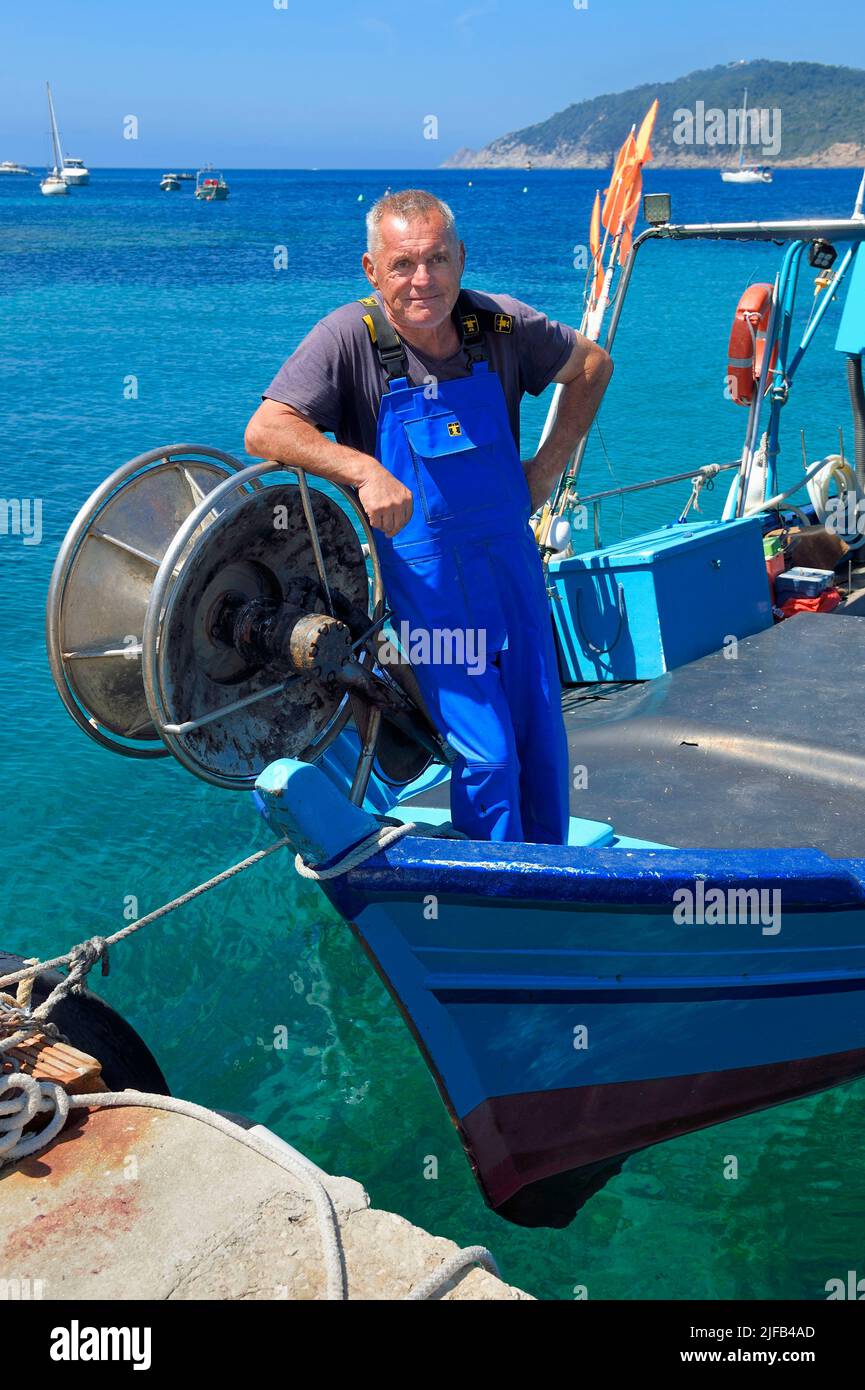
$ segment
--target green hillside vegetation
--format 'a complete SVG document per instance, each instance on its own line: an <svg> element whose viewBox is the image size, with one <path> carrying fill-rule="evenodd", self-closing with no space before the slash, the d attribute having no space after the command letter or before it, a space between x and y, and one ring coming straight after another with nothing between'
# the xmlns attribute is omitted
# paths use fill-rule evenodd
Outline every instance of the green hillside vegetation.
<svg viewBox="0 0 865 1390"><path fill-rule="evenodd" d="M674 113L681 108L695 110L697 102L725 111L741 109L743 88L748 87L748 107L781 111L781 148L774 163L857 164L865 151L865 71L806 62L787 63L761 59L700 70L669 83L648 83L622 93L601 96L574 104L541 122L501 137L477 153L463 149L445 163L451 165L523 163L527 158L538 163L593 167L607 165L632 124L638 124L656 95L661 103L652 146L657 164L721 164L729 162L734 152L728 145L687 145L674 141Z"/></svg>

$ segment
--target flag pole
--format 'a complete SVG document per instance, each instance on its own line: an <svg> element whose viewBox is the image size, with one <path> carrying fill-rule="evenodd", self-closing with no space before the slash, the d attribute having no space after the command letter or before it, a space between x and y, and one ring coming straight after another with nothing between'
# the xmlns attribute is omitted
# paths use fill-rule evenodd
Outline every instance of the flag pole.
<svg viewBox="0 0 865 1390"><path fill-rule="evenodd" d="M625 196L642 178L642 168L652 158L649 143L659 103L656 98L642 123L639 134L634 141L635 123L616 157L604 207L604 238L599 250L592 258L592 289L582 315L580 332L592 342L599 341L605 315L610 303L615 268L625 233L631 231L637 215L637 205L633 198L629 202ZM545 503L535 526L535 537L540 547L547 547L551 523L567 490L575 483L582 465L588 438L585 434L565 467L551 496ZM542 448L553 428L563 387L557 382L537 448ZM613 244L599 295L595 295L598 263L602 268L606 250L612 234ZM621 194L621 206L616 209L616 199ZM630 188L624 183L626 176L630 181ZM633 158L629 149L633 144Z"/></svg>

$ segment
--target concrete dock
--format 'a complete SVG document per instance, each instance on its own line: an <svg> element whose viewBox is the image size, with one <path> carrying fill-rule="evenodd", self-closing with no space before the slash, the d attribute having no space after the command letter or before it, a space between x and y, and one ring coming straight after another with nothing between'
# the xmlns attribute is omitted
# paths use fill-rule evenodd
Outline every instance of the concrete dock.
<svg viewBox="0 0 865 1390"><path fill-rule="evenodd" d="M3 1218L0 1234L0 1295L57 1300L126 1299L313 1300L325 1297L325 1266L314 1204L303 1182L241 1143L188 1117L150 1108L74 1111L58 1139L47 1151L0 1170ZM317 1171L336 1209L350 1300L400 1300L458 1250L452 1242L431 1235L391 1212L373 1209L360 1183ZM476 1266L455 1277L438 1296L452 1300L529 1299L528 1295Z"/></svg>

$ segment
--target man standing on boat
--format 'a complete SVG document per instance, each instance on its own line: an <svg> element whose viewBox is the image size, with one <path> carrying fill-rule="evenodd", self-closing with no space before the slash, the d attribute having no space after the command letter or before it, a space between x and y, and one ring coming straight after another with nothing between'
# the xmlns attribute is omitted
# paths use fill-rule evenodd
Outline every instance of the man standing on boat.
<svg viewBox="0 0 865 1390"><path fill-rule="evenodd" d="M509 296L460 290L465 254L449 207L427 191L409 190L380 198L367 216L368 249L361 262L374 294L335 310L315 326L276 375L246 430L246 449L355 489L375 533L385 587L397 629L480 633L487 660L482 670L463 664L412 665L429 712L457 755L451 774L451 814L454 825L474 839L561 844L567 842L569 793L568 755L554 637L539 552L528 523L532 512L546 501L597 411L613 367L608 354L583 336ZM537 396L553 381L563 385L553 429L533 459L520 463L518 406L525 391Z"/></svg>

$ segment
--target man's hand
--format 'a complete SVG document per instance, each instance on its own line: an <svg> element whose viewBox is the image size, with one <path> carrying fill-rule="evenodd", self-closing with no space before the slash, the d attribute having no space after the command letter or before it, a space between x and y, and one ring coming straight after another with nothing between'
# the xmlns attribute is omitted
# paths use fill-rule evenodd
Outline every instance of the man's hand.
<svg viewBox="0 0 865 1390"><path fill-rule="evenodd" d="M410 520L413 510L413 494L388 470L382 466L372 474L357 488L359 498L372 526L382 531L389 537L400 531Z"/></svg>
<svg viewBox="0 0 865 1390"><path fill-rule="evenodd" d="M413 506L412 494L377 459L360 451L339 445L325 438L315 421L288 405L266 398L247 425L245 442L248 453L304 468L309 472L339 484L355 488L371 524L390 537L402 529L411 517Z"/></svg>

